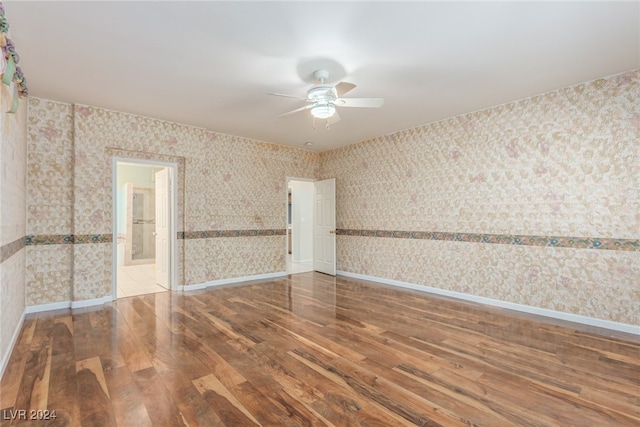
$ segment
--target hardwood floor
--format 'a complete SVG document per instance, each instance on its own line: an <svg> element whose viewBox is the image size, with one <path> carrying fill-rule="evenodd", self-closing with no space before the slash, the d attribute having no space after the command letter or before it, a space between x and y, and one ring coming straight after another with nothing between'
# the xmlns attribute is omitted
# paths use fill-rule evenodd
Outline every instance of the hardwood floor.
<svg viewBox="0 0 640 427"><path fill-rule="evenodd" d="M186 293L160 293L121 299L99 308L61 311L28 316L0 385L1 425L120 426L385 426L408 425L439 426L640 426L640 338L566 323L543 323L534 317L360 281L308 272L279 279ZM56 419L41 420L55 413Z"/></svg>

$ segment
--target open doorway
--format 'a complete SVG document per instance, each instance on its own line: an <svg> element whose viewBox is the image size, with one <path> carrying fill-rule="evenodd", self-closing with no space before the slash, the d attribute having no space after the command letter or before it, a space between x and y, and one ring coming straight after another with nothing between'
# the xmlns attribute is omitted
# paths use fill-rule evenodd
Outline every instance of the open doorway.
<svg viewBox="0 0 640 427"><path fill-rule="evenodd" d="M313 256L314 244L313 240L314 236L314 222L313 218L314 204L314 181L290 178L287 181L288 196L287 211L287 273L292 274L314 271Z"/></svg>
<svg viewBox="0 0 640 427"><path fill-rule="evenodd" d="M150 162L138 163L137 161L115 160L114 179L114 210L116 242L114 269L114 297L119 298L166 291L170 288L171 252L172 240L168 237L172 234L171 207L172 201L170 179L172 168L166 165Z"/></svg>

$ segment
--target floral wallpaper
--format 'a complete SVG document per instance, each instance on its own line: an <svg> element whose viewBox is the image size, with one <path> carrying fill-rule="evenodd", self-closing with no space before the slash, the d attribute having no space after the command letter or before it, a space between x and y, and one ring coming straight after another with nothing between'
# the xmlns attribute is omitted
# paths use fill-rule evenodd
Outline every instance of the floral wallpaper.
<svg viewBox="0 0 640 427"><path fill-rule="evenodd" d="M337 262L339 270L455 291L522 304L630 324L640 324L640 102L640 69L414 128L321 154L321 176L337 178Z"/></svg>
<svg viewBox="0 0 640 427"><path fill-rule="evenodd" d="M285 271L286 176L315 178L319 174L317 153L211 132L204 129L82 105L70 105L31 97L29 107L29 130L30 150L34 155L29 164L29 197L34 196L29 204L27 241L29 253L28 293L30 305L67 300L70 293L73 300L95 299L111 294L112 278L112 157L177 163L178 285L203 283L213 280ZM56 253L59 263L46 262L52 247L66 248ZM62 200L54 199L59 192Z"/></svg>
<svg viewBox="0 0 640 427"><path fill-rule="evenodd" d="M234 277L249 276L264 274L270 272L280 272L286 270L284 233L280 235L256 237L246 237L189 239L185 241L186 253L191 255L185 261L185 285L199 284L208 281L217 280ZM237 272L235 276L230 276L229 271Z"/></svg>
<svg viewBox="0 0 640 427"><path fill-rule="evenodd" d="M73 275L73 248L68 244L73 233L73 168L74 164L73 139L73 107L68 104L35 98L28 98L27 152L27 220L26 231L28 247L26 263L27 305L37 305L68 301L73 299L72 289ZM32 239L46 241L48 245L32 245Z"/></svg>
<svg viewBox="0 0 640 427"><path fill-rule="evenodd" d="M26 103L22 102L18 106L15 114L7 114L12 102L11 88L0 83L0 189L0 268L0 337L0 373L4 368L12 337L18 326L26 304L25 297L25 261L26 255L24 238L25 234L25 217L26 157L27 153L26 140Z"/></svg>

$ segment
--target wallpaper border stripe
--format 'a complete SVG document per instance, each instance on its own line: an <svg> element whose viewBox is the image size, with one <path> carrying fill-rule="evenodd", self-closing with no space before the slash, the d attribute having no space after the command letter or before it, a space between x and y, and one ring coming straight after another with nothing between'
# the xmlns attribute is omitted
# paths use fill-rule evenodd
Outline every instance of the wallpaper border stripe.
<svg viewBox="0 0 640 427"><path fill-rule="evenodd" d="M111 243L113 240L112 234L80 234L76 235L72 234L44 234L42 235L29 235L25 236L25 243L27 246L42 245L75 244Z"/></svg>
<svg viewBox="0 0 640 427"><path fill-rule="evenodd" d="M640 251L640 239L624 239L587 237L546 236L524 235L488 234L418 231L375 230L355 229L337 229L336 234L342 236L351 236L385 238L415 239L420 240L450 241L476 243L501 244L528 246L555 247L581 249L613 250L620 251Z"/></svg>
<svg viewBox="0 0 640 427"><path fill-rule="evenodd" d="M75 244L109 243L113 242L113 238L112 234L84 234L80 235L68 234L44 234L42 235L28 235L2 247L2 255L4 260L5 252L5 247L7 254L12 250L16 252L25 246ZM286 229L241 229L237 230L211 230L201 231L177 232L177 239L190 239L213 238L236 237L282 236L286 235ZM15 249L19 244L23 245Z"/></svg>
<svg viewBox="0 0 640 427"><path fill-rule="evenodd" d="M241 229L237 230L214 230L198 231L178 232L178 239L193 239L208 238L231 237L263 236L286 235L286 229Z"/></svg>
<svg viewBox="0 0 640 427"><path fill-rule="evenodd" d="M548 236L464 233L419 231L379 230L353 229L337 229L336 234L340 236L350 236L384 238L391 238L495 244L503 244L523 246L554 247L580 249L627 251L636 252L640 251L640 239L626 239L587 237ZM40 245L109 243L113 241L112 234L91 234L75 235L71 234L63 235L52 234L50 235L29 235L3 246L1 250L0 262L7 259L26 246ZM177 238L186 240L208 238L249 237L270 236L283 236L287 234L287 229L240 229L238 230L216 230L177 232Z"/></svg>

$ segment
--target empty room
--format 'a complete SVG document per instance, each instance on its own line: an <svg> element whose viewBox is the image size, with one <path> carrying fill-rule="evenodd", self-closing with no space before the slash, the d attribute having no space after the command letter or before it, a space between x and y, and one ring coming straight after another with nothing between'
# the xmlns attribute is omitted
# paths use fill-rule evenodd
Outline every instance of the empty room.
<svg viewBox="0 0 640 427"><path fill-rule="evenodd" d="M0 10L0 426L24 426L634 426L640 425L640 2L636 1L387 1L4 1Z"/></svg>

